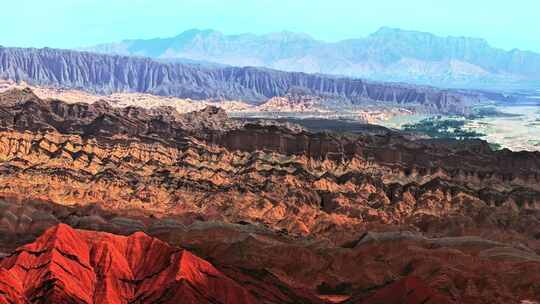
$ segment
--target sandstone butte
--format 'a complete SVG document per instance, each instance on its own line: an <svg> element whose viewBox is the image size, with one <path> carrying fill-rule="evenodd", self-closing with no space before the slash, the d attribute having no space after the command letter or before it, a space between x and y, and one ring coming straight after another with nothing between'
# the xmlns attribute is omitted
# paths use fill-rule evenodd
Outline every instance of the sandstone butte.
<svg viewBox="0 0 540 304"><path fill-rule="evenodd" d="M186 303L266 303L256 297L240 284L222 273L208 262L196 256L187 250L174 247L140 232L127 236L120 236L108 233L74 229L63 223L49 229L34 242L18 248L14 253L0 260L0 303L7 303ZM443 297L437 294L417 278L411 276L384 287L366 300L356 302L368 304L385 303L389 304L396 303L416 304L427 303L451 303Z"/></svg>

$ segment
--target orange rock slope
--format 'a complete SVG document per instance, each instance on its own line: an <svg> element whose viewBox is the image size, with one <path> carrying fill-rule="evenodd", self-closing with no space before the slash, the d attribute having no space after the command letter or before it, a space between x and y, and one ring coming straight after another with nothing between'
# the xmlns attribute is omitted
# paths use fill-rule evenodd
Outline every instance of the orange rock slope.
<svg viewBox="0 0 540 304"><path fill-rule="evenodd" d="M0 262L0 303L173 303L259 303L248 291L231 279L223 274L208 262L194 255L188 251L176 248L143 233L136 233L128 237L114 235L106 233L75 230L63 223L48 230L33 243L18 248L15 253Z"/></svg>

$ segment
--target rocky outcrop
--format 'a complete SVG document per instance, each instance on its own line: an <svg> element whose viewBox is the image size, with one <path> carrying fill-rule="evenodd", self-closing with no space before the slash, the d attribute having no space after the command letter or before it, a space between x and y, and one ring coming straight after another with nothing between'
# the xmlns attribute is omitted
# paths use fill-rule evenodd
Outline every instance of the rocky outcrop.
<svg viewBox="0 0 540 304"><path fill-rule="evenodd" d="M198 99L242 100L257 103L265 101L273 97L285 95L292 90L296 91L300 89L310 95L320 96L331 99L342 99L354 104L361 104L367 102L383 102L404 105L417 105L427 111L454 113L464 113L471 102L475 102L479 96L430 88L397 84L374 83L362 80L296 73L291 73L255 68L209 68L178 64L165 64L145 58L115 56L50 49L32 49L0 48L0 78L26 82L30 84L74 88L101 93L124 92L138 92Z"/></svg>
<svg viewBox="0 0 540 304"><path fill-rule="evenodd" d="M0 262L0 299L6 303L176 303L259 303L254 297L239 284L221 273L209 263L187 251L172 247L140 232L127 237L116 236L104 233L72 230L69 226L61 224L46 232L33 243L20 248Z"/></svg>
<svg viewBox="0 0 540 304"><path fill-rule="evenodd" d="M212 261L213 265L185 250L170 245L139 232L125 236L74 229L62 224L51 227L33 243L20 247L0 261L0 298L8 303L45 303L54 299L56 303L73 299L90 303L122 303L131 299L138 303L154 303L157 297L167 303L176 301L200 303L221 299L223 303L329 303L316 297L314 292L319 292L322 299L342 299L343 303L377 304L382 303L464 303L468 304L511 303L538 299L536 290L540 263L530 259L517 248L507 244L488 242L473 244L450 242L443 246L434 246L406 238L365 243L355 248L338 248L307 240L294 240L248 224L229 225L214 223L198 223L184 229L174 229L169 220L170 235L161 234L161 238L188 247ZM154 219L154 233L158 232L157 226L167 227ZM493 255L496 251L507 255Z"/></svg>
<svg viewBox="0 0 540 304"><path fill-rule="evenodd" d="M44 101L40 99L29 89L19 90L15 89L0 94L0 106L3 110L1 118L0 126L21 131L54 131L65 134L81 134L85 137L98 137L129 136L136 138L153 137L153 140L157 140L161 137L165 141L173 142L196 130L225 130L238 127L239 123L228 119L224 110L214 107L208 107L200 111L184 114L180 114L172 108L165 107L146 109L135 107L127 107L123 108L113 107L106 102L84 103L67 103L57 100Z"/></svg>

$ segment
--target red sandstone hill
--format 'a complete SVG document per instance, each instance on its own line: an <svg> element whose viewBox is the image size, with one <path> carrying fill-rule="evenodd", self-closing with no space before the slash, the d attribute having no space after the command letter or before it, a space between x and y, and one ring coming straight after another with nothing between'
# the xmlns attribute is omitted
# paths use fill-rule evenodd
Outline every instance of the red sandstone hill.
<svg viewBox="0 0 540 304"><path fill-rule="evenodd" d="M280 296L279 282L264 280L253 282L238 271L226 271L236 280L243 282L243 286L222 273L209 263L186 250L176 248L140 232L127 237L108 233L74 229L63 223L49 229L34 242L19 248L11 255L0 261L0 303L134 303L298 303ZM404 303L408 304L451 303L418 279L411 276L391 284L377 291L366 300L352 300L346 303L378 304ZM313 298L304 303L321 303L319 299Z"/></svg>
<svg viewBox="0 0 540 304"><path fill-rule="evenodd" d="M243 287L219 271L206 261L185 250L178 249L142 233L136 233L128 237L114 235L106 233L75 230L66 225L61 224L48 230L34 242L20 248L13 254L0 262L0 303L163 303L259 303L256 299Z"/></svg>

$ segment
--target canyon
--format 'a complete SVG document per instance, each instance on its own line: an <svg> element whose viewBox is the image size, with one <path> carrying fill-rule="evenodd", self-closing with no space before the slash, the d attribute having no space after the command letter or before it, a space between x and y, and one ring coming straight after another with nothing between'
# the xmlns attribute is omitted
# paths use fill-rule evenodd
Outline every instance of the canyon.
<svg viewBox="0 0 540 304"><path fill-rule="evenodd" d="M10 303L44 303L72 299L77 303L136 303L147 296L204 303L395 303L517 303L540 300L540 152L492 151L487 143L476 139L463 141L413 138L400 132L382 128L355 133L313 132L293 124L231 120L223 109L211 107L183 114L170 107L115 107L105 101L82 103L40 98L30 89L13 89L0 94L0 251L5 257L0 260L0 298ZM150 243L162 263L149 264L141 254ZM79 286L104 286L109 289L93 293ZM112 257L130 267L106 263ZM86 273L74 281L69 273ZM214 286L226 286L227 296Z"/></svg>

